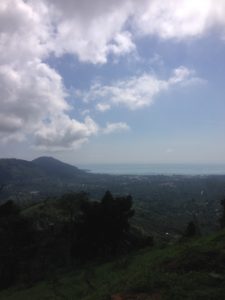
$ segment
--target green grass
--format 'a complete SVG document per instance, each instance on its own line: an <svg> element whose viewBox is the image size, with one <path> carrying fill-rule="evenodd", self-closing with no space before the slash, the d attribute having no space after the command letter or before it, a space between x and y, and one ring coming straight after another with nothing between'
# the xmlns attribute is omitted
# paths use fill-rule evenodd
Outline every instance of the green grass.
<svg viewBox="0 0 225 300"><path fill-rule="evenodd" d="M55 275L47 281L37 284L30 288L15 287L1 292L0 299L11 300L73 299L84 300L105 300L110 299L110 295L117 293L159 293L162 299L177 300L175 299L206 300L210 300L225 299L225 230L221 232L207 237L182 242L175 245L166 247L162 249L154 248L145 249L105 264L99 265L97 263L89 265L81 271L77 270L69 274L62 274Z"/></svg>

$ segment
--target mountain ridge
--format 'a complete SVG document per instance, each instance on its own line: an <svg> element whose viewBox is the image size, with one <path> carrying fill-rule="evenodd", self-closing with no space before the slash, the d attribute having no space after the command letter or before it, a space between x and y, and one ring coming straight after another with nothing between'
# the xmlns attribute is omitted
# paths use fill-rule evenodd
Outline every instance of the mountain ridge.
<svg viewBox="0 0 225 300"><path fill-rule="evenodd" d="M42 156L30 161L34 164L44 170L46 174L47 174L54 177L56 176L61 178L66 177L64 178L68 178L79 175L84 175L85 171L81 170L75 166L69 164L61 161L52 157L46 156Z"/></svg>
<svg viewBox="0 0 225 300"><path fill-rule="evenodd" d="M75 166L65 163L59 160L52 157L42 156L30 161L21 159L13 158L0 158L0 180L6 181L3 179L13 180L17 179L22 176L23 177L29 177L30 179L36 177L48 176L55 177L63 178L65 175L67 179L79 175L84 175L85 171L81 170Z"/></svg>
<svg viewBox="0 0 225 300"><path fill-rule="evenodd" d="M75 189L80 189L80 187L86 179L90 177L90 175L84 171L76 167L63 162L52 157L39 157L31 161L13 158L0 159L0 186L4 186L4 187L0 195L0 200L4 201L10 198L16 200L29 198L32 191L38 191L40 198L55 194L60 194L66 190Z"/></svg>

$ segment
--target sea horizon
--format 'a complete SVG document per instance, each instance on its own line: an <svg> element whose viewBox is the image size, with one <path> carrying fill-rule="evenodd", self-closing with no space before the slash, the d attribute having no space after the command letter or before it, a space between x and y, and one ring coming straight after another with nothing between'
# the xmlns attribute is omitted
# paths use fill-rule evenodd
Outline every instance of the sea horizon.
<svg viewBox="0 0 225 300"><path fill-rule="evenodd" d="M99 174L122 175L225 175L225 164L202 164L174 163L176 164L168 163L124 163L120 164L118 163L114 164L98 163L91 163L89 164L76 164L76 166L91 173Z"/></svg>

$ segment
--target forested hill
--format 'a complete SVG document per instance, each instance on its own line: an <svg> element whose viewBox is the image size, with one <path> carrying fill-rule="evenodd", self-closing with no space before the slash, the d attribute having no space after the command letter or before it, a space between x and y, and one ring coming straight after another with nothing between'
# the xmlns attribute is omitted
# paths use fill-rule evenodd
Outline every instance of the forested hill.
<svg viewBox="0 0 225 300"><path fill-rule="evenodd" d="M37 166L40 169L46 174L49 176L53 177L57 177L63 179L70 179L79 175L83 175L87 173L86 172L77 168L77 167L68 164L51 157L39 157L31 162L32 164Z"/></svg>
<svg viewBox="0 0 225 300"><path fill-rule="evenodd" d="M44 200L49 197L59 197L65 193L70 192L85 192L89 194L92 199L100 199L107 189L117 196L130 194L133 198L136 212L134 222L143 227L148 232L156 232L160 234L171 233L172 235L184 229L186 225L196 213L198 215L199 225L204 233L215 229L220 212L220 200L224 198L225 184L225 175L195 176L187 176L175 175L171 176L157 175L142 176L94 174L89 173L50 157L41 157L32 161L28 161L15 159L0 159L0 204L10 200L26 206Z"/></svg>
<svg viewBox="0 0 225 300"><path fill-rule="evenodd" d="M91 175L84 171L79 169L76 167L65 163L51 157L40 157L32 161L28 161L19 159L0 159L0 186L1 190L0 197L0 202L4 202L11 199L17 202L21 202L33 200L37 201L51 195L58 195L68 190L80 190L83 184Z"/></svg>
<svg viewBox="0 0 225 300"><path fill-rule="evenodd" d="M19 159L0 159L0 179L1 183L7 183L13 181L28 181L40 178L47 177L63 179L72 179L75 177L86 174L85 171L83 171L74 166L67 164L56 159L51 157L40 157L32 161L28 161Z"/></svg>
<svg viewBox="0 0 225 300"><path fill-rule="evenodd" d="M44 172L34 164L31 162L25 160L15 159L0 159L0 178L1 184L5 184L11 182L15 180L23 180L26 178L35 178L39 177L44 176Z"/></svg>

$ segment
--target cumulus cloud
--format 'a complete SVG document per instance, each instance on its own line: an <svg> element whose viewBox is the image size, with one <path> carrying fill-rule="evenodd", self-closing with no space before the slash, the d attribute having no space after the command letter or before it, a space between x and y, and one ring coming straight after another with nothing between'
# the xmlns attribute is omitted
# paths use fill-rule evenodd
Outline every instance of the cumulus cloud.
<svg viewBox="0 0 225 300"><path fill-rule="evenodd" d="M53 50L58 57L66 53L70 53L78 56L81 61L95 63L106 63L109 54L118 55L123 55L130 52L136 48L132 40L132 34L123 28L133 8L132 1L101 1L103 0L91 1L87 0L83 1L73 1L69 0L63 1L46 0L45 3L47 6L52 19L54 22L56 34L53 40L54 48Z"/></svg>
<svg viewBox="0 0 225 300"><path fill-rule="evenodd" d="M196 37L200 36L213 27L218 26L222 27L224 34L225 18L225 4L224 0L200 0L196 1L184 0L170 0L166 1L152 0L126 0L122 1L116 0L108 0L110 1L98 0L93 1L87 0L82 1L74 0L42 0L46 6L51 20L55 27L52 42L54 46L53 50L57 56L68 52L77 55L81 61L88 61L94 63L105 63L109 54L117 55L123 55L129 53L135 49L135 38L139 35L155 35L164 39L177 39L184 40L189 37Z"/></svg>
<svg viewBox="0 0 225 300"><path fill-rule="evenodd" d="M82 62L97 64L107 63L108 57L126 55L135 50L136 37L142 35L156 35L160 38L167 39L185 39L189 37L198 37L214 26L220 26L224 34L225 16L225 1L201 0L196 1L182 0L169 0L164 2L156 0L126 0L122 1L116 0L85 0L81 1L75 0L1 0L0 7L0 138L6 140L12 138L22 139L29 135L34 135L37 145L44 147L60 148L60 141L68 147L73 147L84 142L92 135L98 131L96 123L91 119L85 119L81 122L74 119L69 116L70 107L67 102L67 96L61 76L47 64L47 59L52 55L59 57L69 53L76 56ZM109 109L109 106L121 104L133 109L151 104L156 95L170 86L184 82L183 78L192 77L188 70L184 68L178 70L167 80L162 80L148 74L144 74L106 86L101 85L92 87L89 96L101 100L96 108L102 111ZM109 99L109 104L104 101Z"/></svg>
<svg viewBox="0 0 225 300"><path fill-rule="evenodd" d="M66 96L62 83L61 77L52 69L45 64L38 62L30 62L22 70L8 66L0 66L0 86L2 98L1 101L0 124L1 137L6 140L12 138L20 139L28 134L33 134L36 139L36 145L40 148L49 148L56 150L63 148L70 148L75 147L86 141L88 137L94 134L98 131L98 127L91 118L86 117L83 123L79 122L74 119L70 118L67 114L70 108L68 104L65 100Z"/></svg>
<svg viewBox="0 0 225 300"><path fill-rule="evenodd" d="M131 109L139 108L145 106L149 104L153 101L153 97L161 91L167 87L165 82L154 77L148 74L141 74L143 75L130 78L125 80L117 81L111 85L106 85L96 84L92 86L89 92L85 93L83 97L85 101L90 101L94 100L99 101L106 99L109 101L110 105L119 105L121 104Z"/></svg>
<svg viewBox="0 0 225 300"><path fill-rule="evenodd" d="M36 144L38 148L46 150L50 149L55 151L76 148L86 142L91 135L97 134L99 130L98 126L90 117L86 117L84 123L79 122L73 119L71 120L67 115L61 115L54 118L52 122L44 126L40 127L38 131L35 133L36 137Z"/></svg>
<svg viewBox="0 0 225 300"><path fill-rule="evenodd" d="M107 123L105 127L101 128L90 117L86 117L84 123L79 122L75 120L71 120L66 116L58 116L50 123L46 126L42 126L36 133L36 145L39 149L46 150L59 151L67 149L75 149L79 147L84 143L87 142L89 137L100 133L105 134L109 134L113 133L126 131L130 129L128 125L124 122L112 123Z"/></svg>
<svg viewBox="0 0 225 300"><path fill-rule="evenodd" d="M142 0L138 1L132 0L111 0L107 1L99 0L92 1L88 0L81 1L75 0L42 0L38 1L30 0L2 0L0 6L0 28L4 34L1 52L2 59L7 59L11 56L26 60L33 57L47 56L51 53L60 56L66 53L77 55L81 61L88 61L94 63L105 63L109 54L118 55L123 55L135 50L135 35L156 35L162 38L175 38L184 39L188 37L196 37L202 34L214 26L221 26L224 33L225 17L225 1L201 0L196 1L182 0L170 0L166 1L152 0ZM130 27L126 26L129 21Z"/></svg>
<svg viewBox="0 0 225 300"><path fill-rule="evenodd" d="M34 59L46 57L50 50L50 42L49 44L52 29L47 8L44 4L40 3L33 4L20 0L2 0L0 4L0 64L16 64L22 66L22 64Z"/></svg>
<svg viewBox="0 0 225 300"><path fill-rule="evenodd" d="M225 4L224 0L212 1L214 0L200 0L196 1L182 0L173 0L163 1L153 0L145 2L145 11L143 11L143 7L139 7L134 17L135 21L135 25L140 34L145 35L156 35L164 39L169 39L173 38L178 39L185 39L189 37L199 37L214 26L221 26L224 33L225 17Z"/></svg>
<svg viewBox="0 0 225 300"><path fill-rule="evenodd" d="M66 95L65 91L64 91L61 78L55 71L39 61L32 61L23 65L23 68L11 65L0 65L0 80L1 102L1 110L0 114L8 117L8 122L5 122L4 128L0 127L2 132L8 131L7 125L11 128L10 116L14 121L14 129L17 130L21 129L22 127L28 130L32 130L39 126L42 119L48 116L52 116L53 114L62 112L69 109L67 102L64 99Z"/></svg>
<svg viewBox="0 0 225 300"><path fill-rule="evenodd" d="M36 146L43 149L50 149L57 150L67 148L74 148L87 141L88 138L98 132L98 126L90 117L86 117L84 122L80 122L70 117L69 116L70 107L66 100L67 94L65 90L61 76L44 61L53 51L55 54L70 52L71 49L60 43L60 39L63 39L59 32L70 17L66 18L56 14L56 9L52 10L48 3L43 1L38 2L34 1L8 0L0 2L0 102L1 106L0 117L0 136L2 140L6 141L13 138L18 140L25 139L27 135L34 135ZM122 53L128 51L128 48L133 46L130 40L130 34L126 32L117 32L108 52ZM57 27L57 37L54 36L56 20L58 20ZM59 42L61 51L57 46ZM83 34L80 30L78 34ZM78 45L73 40L73 44Z"/></svg>
<svg viewBox="0 0 225 300"><path fill-rule="evenodd" d="M172 74L167 80L157 78L157 77L151 74L144 73L138 76L136 76L123 80L117 81L110 85L103 85L99 83L92 85L89 91L82 94L80 94L85 102L94 101L100 101L108 99L108 103L101 104L101 102L97 104L97 107L104 111L105 108L109 108L114 105L114 106L121 105L125 106L132 110L138 109L147 106L151 105L154 101L156 96L169 88L180 84L184 85L190 83L199 82L197 83L204 81L194 75L195 72L183 66L181 66L173 71Z"/></svg>

